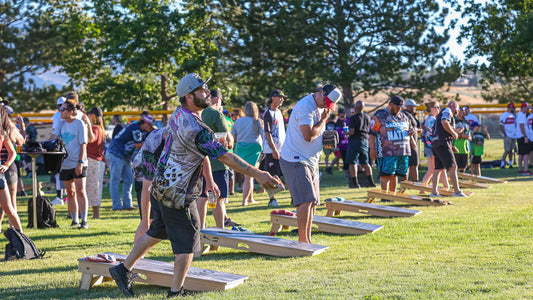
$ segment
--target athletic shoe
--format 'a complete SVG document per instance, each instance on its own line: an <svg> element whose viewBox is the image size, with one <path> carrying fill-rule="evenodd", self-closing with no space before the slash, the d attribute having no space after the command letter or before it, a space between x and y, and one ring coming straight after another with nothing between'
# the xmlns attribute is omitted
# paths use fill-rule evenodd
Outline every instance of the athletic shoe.
<svg viewBox="0 0 533 300"><path fill-rule="evenodd" d="M279 204L278 204L276 199L274 197L272 200L271 198L268 204L269 207L279 207Z"/></svg>
<svg viewBox="0 0 533 300"><path fill-rule="evenodd" d="M80 224L79 230L80 229L88 229L88 225L86 221L82 221Z"/></svg>
<svg viewBox="0 0 533 300"><path fill-rule="evenodd" d="M520 171L519 170L517 174L521 176L524 175L524 172Z"/></svg>
<svg viewBox="0 0 533 300"><path fill-rule="evenodd" d="M505 168L506 162L502 160L500 166L501 169Z"/></svg>
<svg viewBox="0 0 533 300"><path fill-rule="evenodd" d="M224 227L243 226L242 225L242 224L237 223L232 220L229 218L224 221Z"/></svg>
<svg viewBox="0 0 533 300"><path fill-rule="evenodd" d="M50 203L53 205L64 205L64 203L63 199L62 199L58 197L57 197Z"/></svg>
<svg viewBox="0 0 533 300"><path fill-rule="evenodd" d="M78 227L80 224L77 222L76 222L73 220L71 224L71 227Z"/></svg>
<svg viewBox="0 0 533 300"><path fill-rule="evenodd" d="M132 281L133 276L132 272L128 270L124 267L123 263L120 263L119 265L109 268L109 272L111 276L115 281L118 287L123 293L126 296L134 296L133 287L133 279Z"/></svg>
<svg viewBox="0 0 533 300"><path fill-rule="evenodd" d="M513 166L511 162L509 165L509 168L513 168Z"/></svg>
<svg viewBox="0 0 533 300"><path fill-rule="evenodd" d="M524 175L529 176L533 175L533 173L532 173L528 170L524 172L523 171Z"/></svg>
<svg viewBox="0 0 533 300"><path fill-rule="evenodd" d="M430 196L430 198L442 197L442 195L441 195L437 193L437 194L432 193L428 196Z"/></svg>
<svg viewBox="0 0 533 300"><path fill-rule="evenodd" d="M453 192L455 193L453 193L453 197L469 197L461 191L458 193Z"/></svg>
<svg viewBox="0 0 533 300"><path fill-rule="evenodd" d="M178 291L174 292L173 293L170 289L167 294L167 298L182 297L184 297L192 295L189 291L184 290L183 287Z"/></svg>

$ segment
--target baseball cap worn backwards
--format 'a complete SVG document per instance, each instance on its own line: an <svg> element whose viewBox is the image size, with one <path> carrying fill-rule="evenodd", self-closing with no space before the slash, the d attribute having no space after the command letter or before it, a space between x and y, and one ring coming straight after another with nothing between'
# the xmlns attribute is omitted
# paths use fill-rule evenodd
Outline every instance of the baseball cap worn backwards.
<svg viewBox="0 0 533 300"><path fill-rule="evenodd" d="M521 105L521 109L522 108L526 107L529 108L529 104L527 103L522 103Z"/></svg>
<svg viewBox="0 0 533 300"><path fill-rule="evenodd" d="M141 119L148 123L152 124L153 122L154 124L155 118L153 116L149 115L144 115Z"/></svg>
<svg viewBox="0 0 533 300"><path fill-rule="evenodd" d="M275 89L277 90L273 90L270 94L271 99L273 97L288 97L279 89Z"/></svg>
<svg viewBox="0 0 533 300"><path fill-rule="evenodd" d="M328 84L323 87L323 91L326 107L331 110L335 110L336 106L336 103L340 101L343 97L341 92L336 86L331 84Z"/></svg>
<svg viewBox="0 0 533 300"><path fill-rule="evenodd" d="M393 96L390 101L392 103L396 105L402 107L404 103L404 99L402 97L398 96Z"/></svg>
<svg viewBox="0 0 533 300"><path fill-rule="evenodd" d="M199 87L200 87L205 84L207 84L211 78L211 77L206 81L203 80L198 74L194 73L190 73L183 77L178 83L176 90L178 97L184 97L185 95L190 93Z"/></svg>

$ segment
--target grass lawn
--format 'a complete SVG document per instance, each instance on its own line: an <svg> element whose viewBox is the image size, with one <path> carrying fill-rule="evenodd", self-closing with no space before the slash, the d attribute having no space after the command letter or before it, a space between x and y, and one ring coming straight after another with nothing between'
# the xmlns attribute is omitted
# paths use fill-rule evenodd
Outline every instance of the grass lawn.
<svg viewBox="0 0 533 300"><path fill-rule="evenodd" d="M250 276L246 283L228 291L195 294L192 298L205 299L434 299L516 299L533 298L533 191L531 177L517 177L515 169L482 169L483 175L510 180L508 184L494 184L490 190L474 190L473 197L453 199L455 205L444 207L412 207L424 212L413 218L382 218L342 212L340 218L383 225L383 229L373 234L353 236L313 232L313 243L330 246L326 252L313 257L285 258L272 257L224 248L217 252L208 254L194 260L193 266ZM0 299L22 299L121 298L122 295L113 282L107 282L88 291L77 290L81 274L77 270L77 258L106 251L127 255L131 249L135 230L139 220L138 211L112 212L108 190L104 188L104 197L100 220L89 219L89 230L70 229L66 205L57 207L57 219L61 229L26 229L25 233L50 257L43 260L0 262ZM230 198L228 213L230 217L256 233L266 234L270 231L269 212L266 193L257 195L258 204L246 207L241 206L240 193ZM340 196L350 200L365 201L366 189L349 190L344 175L337 171L332 175L323 174L321 198ZM138 299L163 299L166 295L166 288L136 283L135 290ZM170 245L166 240L155 247L146 258L168 261L173 261ZM291 209L289 192L284 192L277 198L283 209ZM27 225L26 199L19 199L21 221ZM277 237L297 240L296 234L283 230ZM317 215L326 215L325 206L319 206ZM213 218L208 216L208 226L214 226ZM1 246L2 251L7 240L3 237ZM385 203L405 207L401 203ZM7 228L5 219L3 229Z"/></svg>

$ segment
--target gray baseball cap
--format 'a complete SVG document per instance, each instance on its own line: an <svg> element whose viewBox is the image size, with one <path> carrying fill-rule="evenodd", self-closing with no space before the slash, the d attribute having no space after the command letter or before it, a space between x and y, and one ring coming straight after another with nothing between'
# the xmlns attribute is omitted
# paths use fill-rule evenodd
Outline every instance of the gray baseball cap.
<svg viewBox="0 0 533 300"><path fill-rule="evenodd" d="M207 83L211 78L211 77L206 81L203 80L198 74L194 73L190 73L183 77L179 82L176 89L177 94L180 98L191 92L201 86Z"/></svg>

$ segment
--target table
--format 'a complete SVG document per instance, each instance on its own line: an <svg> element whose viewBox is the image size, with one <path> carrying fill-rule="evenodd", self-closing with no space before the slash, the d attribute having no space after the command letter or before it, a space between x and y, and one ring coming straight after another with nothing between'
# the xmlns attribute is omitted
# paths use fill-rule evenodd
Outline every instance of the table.
<svg viewBox="0 0 533 300"><path fill-rule="evenodd" d="M21 152L17 154L29 155L32 159L32 181L33 215L33 228L38 228L37 219L37 209L36 200L38 188L37 178L36 167L36 157L40 155L50 154L55 155L56 155L60 154L64 156L65 152Z"/></svg>

